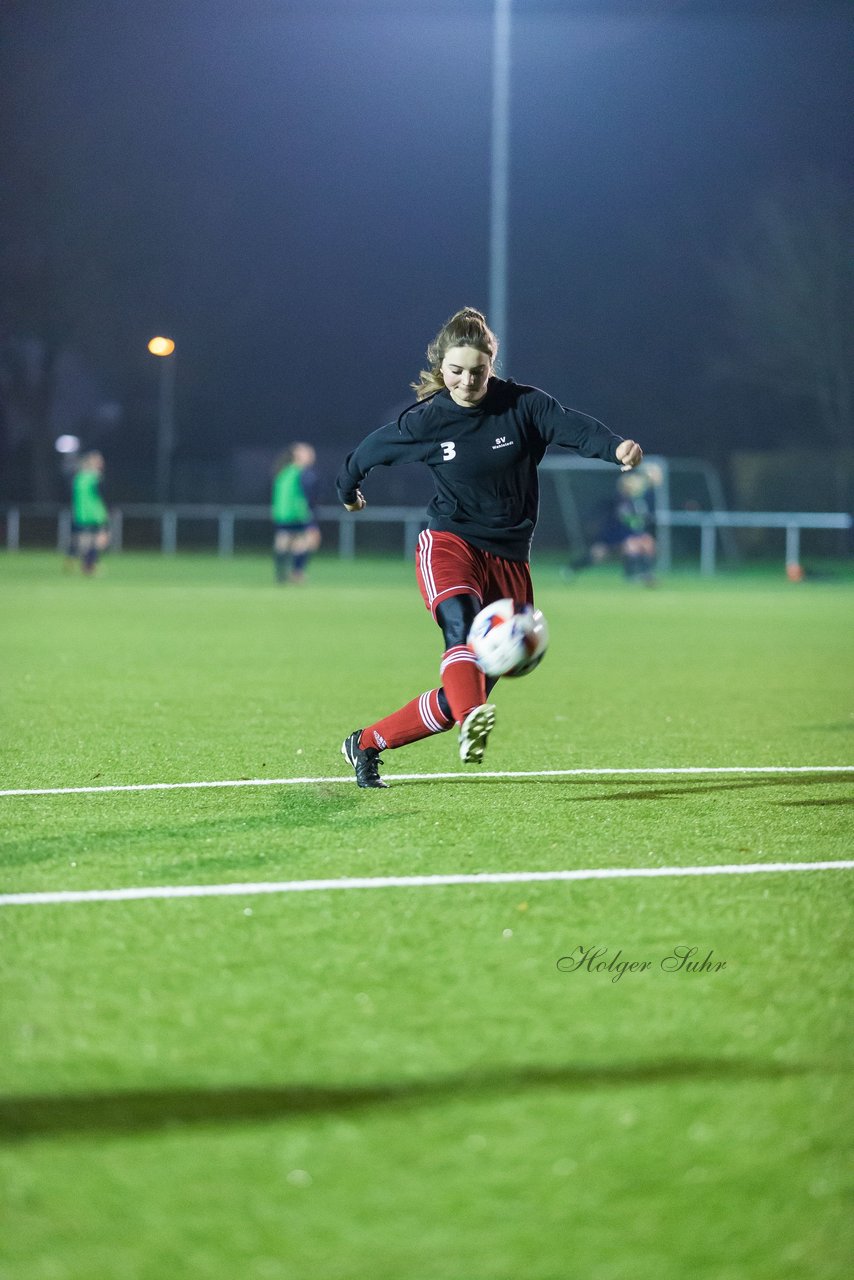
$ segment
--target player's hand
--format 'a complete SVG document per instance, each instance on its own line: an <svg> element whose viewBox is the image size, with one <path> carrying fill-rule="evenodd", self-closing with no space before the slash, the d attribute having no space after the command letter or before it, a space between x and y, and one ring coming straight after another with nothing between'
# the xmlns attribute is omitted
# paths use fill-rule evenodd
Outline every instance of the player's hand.
<svg viewBox="0 0 854 1280"><path fill-rule="evenodd" d="M367 504L365 499L360 490L357 489L354 500L353 502L343 504L345 508L348 512L357 512L365 508Z"/></svg>
<svg viewBox="0 0 854 1280"><path fill-rule="evenodd" d="M616 457L621 466L621 471L628 471L639 465L643 460L643 452L640 446L634 440L623 440L618 446L616 450Z"/></svg>

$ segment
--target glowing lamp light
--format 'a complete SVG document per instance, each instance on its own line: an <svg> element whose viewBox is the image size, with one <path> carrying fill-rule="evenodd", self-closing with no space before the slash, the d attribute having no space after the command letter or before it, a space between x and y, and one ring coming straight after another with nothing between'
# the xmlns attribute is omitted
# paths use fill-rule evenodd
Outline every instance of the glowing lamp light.
<svg viewBox="0 0 854 1280"><path fill-rule="evenodd" d="M58 437L55 442L55 450L59 453L64 454L75 453L79 451L80 445L80 441L78 437L68 434L63 434Z"/></svg>
<svg viewBox="0 0 854 1280"><path fill-rule="evenodd" d="M170 338L163 336L155 336L147 344L149 352L155 356L164 357L170 356L175 351L175 342Z"/></svg>

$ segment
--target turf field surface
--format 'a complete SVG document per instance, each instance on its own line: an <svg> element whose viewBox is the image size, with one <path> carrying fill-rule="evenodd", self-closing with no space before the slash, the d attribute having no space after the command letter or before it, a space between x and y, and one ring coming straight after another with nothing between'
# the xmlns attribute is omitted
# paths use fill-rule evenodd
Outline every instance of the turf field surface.
<svg viewBox="0 0 854 1280"><path fill-rule="evenodd" d="M539 602L551 623L552 649L536 674L497 689L498 722L483 769L461 770L450 733L386 757L387 792L358 791L338 750L344 735L435 683L439 639L403 562L317 560L306 589L276 589L264 558L114 556L96 580L62 575L56 557L30 553L0 558L3 763L0 803L2 894L538 873L768 865L767 872L523 882L490 881L283 893L2 906L0 1175L8 1209L0 1243L0 1276L38 1278L232 1277L645 1280L840 1277L850 1272L850 869L816 867L851 859L851 587L844 580L791 585L777 572L711 580L675 576L655 591L633 590L608 571L565 584L553 565L534 566ZM87 790L190 783L161 791ZM775 873L779 862L816 868Z"/></svg>

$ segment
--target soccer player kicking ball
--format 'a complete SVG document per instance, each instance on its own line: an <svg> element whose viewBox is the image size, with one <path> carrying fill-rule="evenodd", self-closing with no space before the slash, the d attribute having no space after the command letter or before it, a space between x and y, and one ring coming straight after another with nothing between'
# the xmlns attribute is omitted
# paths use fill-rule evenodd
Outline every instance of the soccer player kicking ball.
<svg viewBox="0 0 854 1280"><path fill-rule="evenodd" d="M427 508L428 526L417 539L416 572L421 595L442 631L445 648L440 664L441 686L423 692L400 709L349 735L341 747L361 787L386 788L379 774L380 754L459 725L459 747L462 763L480 763L497 714L487 699L496 681L485 676L466 642L473 619L484 606L504 598L534 604L528 557L539 507L538 466L551 443L631 469L643 461L641 446L613 434L596 419L566 407L540 389L493 376L498 340L479 311L466 307L450 318L427 348L429 366L413 385L418 401L394 422L369 434L346 459L337 478L338 496L347 510L356 513L367 505L359 486L374 466L421 463L430 467L436 491Z"/></svg>

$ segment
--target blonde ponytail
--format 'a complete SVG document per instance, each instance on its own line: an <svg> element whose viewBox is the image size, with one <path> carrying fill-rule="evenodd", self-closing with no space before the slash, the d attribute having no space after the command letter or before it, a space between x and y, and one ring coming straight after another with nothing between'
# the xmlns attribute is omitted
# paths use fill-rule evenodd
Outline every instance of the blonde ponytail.
<svg viewBox="0 0 854 1280"><path fill-rule="evenodd" d="M483 314L475 308L465 307L451 317L428 346L427 350L428 368L420 372L418 381L411 384L419 401L443 389L445 385L441 370L441 366L448 351L456 347L472 347L486 354L494 365L499 345L498 337L490 330Z"/></svg>

